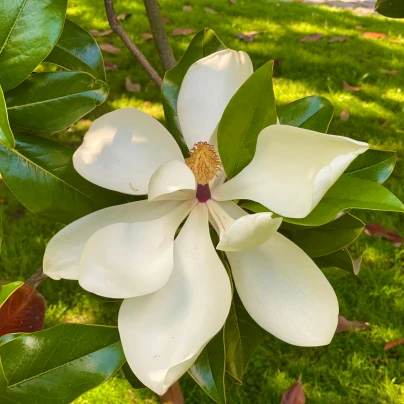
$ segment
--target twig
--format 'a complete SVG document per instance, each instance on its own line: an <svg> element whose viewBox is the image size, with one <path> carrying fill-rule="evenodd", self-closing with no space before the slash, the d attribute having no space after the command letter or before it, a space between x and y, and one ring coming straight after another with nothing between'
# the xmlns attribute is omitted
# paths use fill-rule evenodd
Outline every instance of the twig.
<svg viewBox="0 0 404 404"><path fill-rule="evenodd" d="M181 388L178 382L175 382L168 390L164 395L160 397L161 403L164 404L184 404L184 400Z"/></svg>
<svg viewBox="0 0 404 404"><path fill-rule="evenodd" d="M43 273L43 268L41 267L37 269L37 271L24 283L36 289L49 277L47 275Z"/></svg>
<svg viewBox="0 0 404 404"><path fill-rule="evenodd" d="M151 65L142 53L129 37L121 25L116 15L114 8L113 0L104 0L105 7L110 27L117 34L125 45L129 50L137 59L158 87L161 87L162 83L162 79L157 72Z"/></svg>
<svg viewBox="0 0 404 404"><path fill-rule="evenodd" d="M159 5L158 0L144 0L144 3L149 22L155 45L164 69L166 71L170 69L175 66L176 62L170 45L168 39L162 18Z"/></svg>

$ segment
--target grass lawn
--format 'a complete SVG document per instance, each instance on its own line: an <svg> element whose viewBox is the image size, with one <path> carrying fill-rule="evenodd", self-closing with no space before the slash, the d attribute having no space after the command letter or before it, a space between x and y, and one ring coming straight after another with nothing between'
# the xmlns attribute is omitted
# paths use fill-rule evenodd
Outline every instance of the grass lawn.
<svg viewBox="0 0 404 404"><path fill-rule="evenodd" d="M276 59L274 86L278 105L309 95L324 95L334 104L336 113L330 132L369 142L373 148L398 151L399 160L395 172L385 185L404 201L404 22L376 17L358 17L349 12L293 3L279 3L262 0L238 0L235 5L226 0L161 0L162 13L174 22L165 24L169 32L178 27L186 27L198 30L207 26L213 29L228 47L248 52L256 68L271 59ZM333 269L325 271L336 292L340 303L340 311L345 317L369 322L372 326L366 331L338 334L329 346L309 349L290 346L270 336L255 354L247 372L243 386L237 386L229 377L227 384L229 404L278 403L283 391L301 376L309 403L404 403L404 345L384 352L385 342L404 337L404 250L393 246L386 241L362 235L351 248L353 257L363 256L361 272L358 277ZM14 280L25 279L40 266L46 243L61 226L25 211L0 180L0 194L4 225L4 238L0 260L0 279ZM123 45L112 34L98 39L100 43L112 43L123 49L118 55L104 54L105 60L118 65L118 70L107 70L107 76L111 89L108 100L84 119L92 120L106 112L121 107L134 106L142 109L159 119L164 119L157 89ZM116 303L106 303L88 294L73 281L48 281L40 288L48 303L47 327L63 322L115 324L118 307ZM158 397L146 390L133 391L122 375L118 375L107 383L76 400L75 404L158 403ZM141 0L116 0L117 13L132 13L122 22L125 28L155 66L159 66L153 43L140 39L140 33L150 32ZM87 29L108 29L102 0L69 0L68 16ZM380 223L390 229L404 233L404 214L355 212L363 221ZM189 376L184 376L182 385L187 404L202 404L211 402ZM68 131L57 134L53 138L74 148L78 146L89 122L81 121ZM179 59L192 37L170 36L174 52ZM238 40L234 34L253 30L262 32L250 43ZM142 85L142 92L135 93L125 90L125 77ZM323 34L323 39L315 42L301 43L300 38L313 33ZM387 38L376 40L361 37L367 31L387 33ZM357 92L344 92L342 84L344 80L352 86L361 87ZM329 39L336 36L350 36L347 41L330 43ZM348 121L340 120L340 112L348 108L350 116ZM397 76L387 75L382 69L389 71L402 70ZM218 14L204 12L205 6L216 10ZM192 5L192 11L182 11L184 4Z"/></svg>

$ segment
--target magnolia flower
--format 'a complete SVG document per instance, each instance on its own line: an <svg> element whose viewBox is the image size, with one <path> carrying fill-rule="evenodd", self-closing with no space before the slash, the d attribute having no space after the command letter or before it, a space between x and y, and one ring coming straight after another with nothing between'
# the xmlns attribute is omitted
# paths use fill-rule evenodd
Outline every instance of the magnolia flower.
<svg viewBox="0 0 404 404"><path fill-rule="evenodd" d="M224 325L231 305L232 289L228 275L212 244L209 229L209 221L220 237L217 249L225 252L230 263L236 289L247 311L260 326L283 341L300 346L316 346L329 344L337 326L338 304L334 291L319 268L299 247L277 232L282 220L268 212L249 215L232 201L239 198L257 201L280 216L302 218L309 214L356 156L368 148L367 144L346 138L278 124L267 127L259 135L254 159L238 175L226 182L216 145L215 131L227 103L253 71L250 59L243 51L223 50L197 61L190 67L183 80L178 99L178 119L191 156L184 160L178 146L171 135L158 121L136 109L121 109L107 114L94 121L73 159L76 170L86 179L102 187L132 195L148 195L148 199L103 209L71 223L52 238L45 251L44 270L49 277L78 280L83 288L98 295L124 299L119 313L118 326L126 358L134 373L146 386L161 395L187 371L210 340Z"/></svg>

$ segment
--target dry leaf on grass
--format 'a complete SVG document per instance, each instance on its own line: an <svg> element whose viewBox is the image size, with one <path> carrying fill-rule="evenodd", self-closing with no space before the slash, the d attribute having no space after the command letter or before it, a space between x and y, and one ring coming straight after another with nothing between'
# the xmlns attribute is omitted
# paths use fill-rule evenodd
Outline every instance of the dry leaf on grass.
<svg viewBox="0 0 404 404"><path fill-rule="evenodd" d="M302 387L301 376L298 381L286 390L282 396L281 400L281 404L305 404L305 395L303 390Z"/></svg>
<svg viewBox="0 0 404 404"><path fill-rule="evenodd" d="M356 92L360 91L360 87L355 87L350 85L345 81L343 81L343 88L345 91L352 92Z"/></svg>
<svg viewBox="0 0 404 404"><path fill-rule="evenodd" d="M138 83L133 83L129 77L126 77L125 82L125 87L127 91L134 92L140 92L141 90L141 85Z"/></svg>
<svg viewBox="0 0 404 404"><path fill-rule="evenodd" d="M162 19L163 23L168 24L172 24L173 22L174 21L170 18L166 16L162 16Z"/></svg>
<svg viewBox="0 0 404 404"><path fill-rule="evenodd" d="M95 37L102 37L108 35L112 33L112 30L110 29L102 31L101 31L94 29L89 31L92 36Z"/></svg>
<svg viewBox="0 0 404 404"><path fill-rule="evenodd" d="M347 108L343 110L340 115L340 119L344 121L348 121L350 116L349 111Z"/></svg>
<svg viewBox="0 0 404 404"><path fill-rule="evenodd" d="M203 9L205 10L204 11L211 14L216 14L219 13L215 10L211 8L207 7Z"/></svg>
<svg viewBox="0 0 404 404"><path fill-rule="evenodd" d="M397 340L386 343L384 348L385 350L389 350L393 348L394 347L401 345L404 345L404 339L399 339L401 340Z"/></svg>
<svg viewBox="0 0 404 404"><path fill-rule="evenodd" d="M329 39L330 44L331 43L336 42L342 42L346 41L351 38L348 36L335 36Z"/></svg>
<svg viewBox="0 0 404 404"><path fill-rule="evenodd" d="M6 202L6 200L2 199L0 199L0 204L5 204Z"/></svg>
<svg viewBox="0 0 404 404"><path fill-rule="evenodd" d="M348 331L352 331L363 330L369 328L369 324L366 323L361 321L351 321L340 315L338 317L338 323L337 327L336 332L337 333Z"/></svg>
<svg viewBox="0 0 404 404"><path fill-rule="evenodd" d="M100 44L99 46L102 51L112 54L119 54L121 51L121 49L112 44Z"/></svg>
<svg viewBox="0 0 404 404"><path fill-rule="evenodd" d="M104 62L104 66L106 70L118 70L118 66L115 64L111 62L105 61Z"/></svg>
<svg viewBox="0 0 404 404"><path fill-rule="evenodd" d="M363 25L361 25L355 26L355 29L360 30L365 30L365 27L361 26Z"/></svg>
<svg viewBox="0 0 404 404"><path fill-rule="evenodd" d="M371 32L365 32L362 36L363 38L376 39L383 39L387 38L387 35L385 33Z"/></svg>
<svg viewBox="0 0 404 404"><path fill-rule="evenodd" d="M235 4L237 3L237 0L229 0L230 3Z"/></svg>
<svg viewBox="0 0 404 404"><path fill-rule="evenodd" d="M126 19L131 16L131 14L123 13L119 14L118 13L117 18L118 20L122 20L122 21Z"/></svg>
<svg viewBox="0 0 404 404"><path fill-rule="evenodd" d="M191 11L192 10L192 6L188 5L184 5L183 7L183 11Z"/></svg>
<svg viewBox="0 0 404 404"><path fill-rule="evenodd" d="M315 34L311 34L302 38L301 38L300 42L313 42L321 40L323 37L323 35L321 34L313 33Z"/></svg>
<svg viewBox="0 0 404 404"><path fill-rule="evenodd" d="M381 237L386 239L390 241L392 245L396 247L400 247L404 242L404 238L399 234L393 231L386 229L380 224L376 223L377 224L367 224L364 231L368 236L375 237Z"/></svg>
<svg viewBox="0 0 404 404"><path fill-rule="evenodd" d="M174 36L185 35L183 36L189 35L196 32L196 30L195 29L187 28L176 28L172 31L172 35Z"/></svg>
<svg viewBox="0 0 404 404"><path fill-rule="evenodd" d="M387 74L385 75L393 76L397 76L400 72L401 71L395 70L391 70L393 71L382 69L381 68L381 72Z"/></svg>
<svg viewBox="0 0 404 404"><path fill-rule="evenodd" d="M141 38L146 40L150 40L153 39L153 35L150 33L141 33Z"/></svg>
<svg viewBox="0 0 404 404"><path fill-rule="evenodd" d="M244 40L246 42L251 42L253 41L255 36L261 33L260 31L250 31L246 32L240 32L234 35L240 39Z"/></svg>

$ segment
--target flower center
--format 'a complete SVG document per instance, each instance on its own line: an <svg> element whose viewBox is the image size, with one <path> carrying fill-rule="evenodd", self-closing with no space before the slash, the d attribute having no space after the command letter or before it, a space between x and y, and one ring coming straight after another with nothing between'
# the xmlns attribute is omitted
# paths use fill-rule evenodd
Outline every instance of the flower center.
<svg viewBox="0 0 404 404"><path fill-rule="evenodd" d="M190 157L184 160L185 162L192 171L197 181L198 185L206 185L217 175L221 168L221 163L219 157L212 146L206 142L197 142L190 151Z"/></svg>

